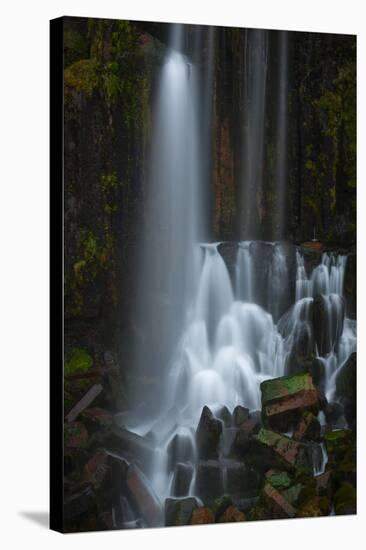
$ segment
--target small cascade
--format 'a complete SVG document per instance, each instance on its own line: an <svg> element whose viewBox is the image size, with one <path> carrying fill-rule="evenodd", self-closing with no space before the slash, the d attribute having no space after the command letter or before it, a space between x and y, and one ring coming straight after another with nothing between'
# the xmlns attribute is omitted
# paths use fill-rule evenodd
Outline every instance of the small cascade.
<svg viewBox="0 0 366 550"><path fill-rule="evenodd" d="M336 375L340 367L356 348L356 322L344 317L344 299L342 294L346 257L329 253L322 254L321 262L307 275L304 257L298 249L296 253L296 277L295 300L287 311L279 318L277 298L285 300L290 288L290 275L282 243L262 243L266 250L262 266L267 278L268 312L256 302L256 267L251 248L252 242L239 242L233 280L233 287L227 266L219 251L219 243L197 245L195 253L197 277L193 299L187 310L186 323L169 371L164 394L169 396L158 428L152 429L158 438L151 478L152 487L161 500L174 493L174 469L177 463L194 470L186 488L187 495L195 494L197 456L195 434L202 410L206 406L218 416L224 405L229 415L238 404L253 411L261 408L260 383L267 379L279 377L291 372L292 361L300 357L316 357L325 367L325 389L328 399L334 399ZM227 475L225 465L236 434L236 427L224 424L222 433L220 457L223 475ZM322 473L326 461L325 448L318 445L313 452L314 474ZM321 331L316 322L320 310L322 317ZM319 333L323 334L324 340L319 341Z"/></svg>

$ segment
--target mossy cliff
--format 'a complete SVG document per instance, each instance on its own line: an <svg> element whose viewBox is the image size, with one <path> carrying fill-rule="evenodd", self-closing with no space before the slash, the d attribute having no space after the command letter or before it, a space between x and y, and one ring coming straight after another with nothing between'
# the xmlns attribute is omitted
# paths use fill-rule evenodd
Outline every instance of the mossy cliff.
<svg viewBox="0 0 366 550"><path fill-rule="evenodd" d="M137 263L146 208L145 170L150 138L154 90L168 44L169 25L150 23L66 17L64 21L65 211L65 320L66 348L81 347L95 355L110 347L121 352L127 365L130 338L133 327L133 309ZM284 238L297 242L312 239L314 229L317 238L330 244L346 246L355 244L356 163L355 122L355 38L351 36L295 32L288 35L288 52L286 177ZM279 35L276 31L267 31L268 44L261 189L249 188L249 198L242 193L245 183L245 131L251 106L247 95L248 30L191 26L186 27L186 55L194 57L202 82L208 82L207 58L210 52L213 67L208 89L201 87L200 110L205 109L210 120L204 164L209 190L206 209L210 211L210 240L237 240L248 237L243 231L245 219L250 218L257 228L256 238L270 240L279 237L274 231L274 217L277 210L278 131L279 71L281 57ZM199 36L201 48L194 47ZM352 291L353 283L347 280L347 285Z"/></svg>
<svg viewBox="0 0 366 550"><path fill-rule="evenodd" d="M150 128L150 105L153 77L161 60L162 45L137 25L126 21L76 18L64 18L65 192L64 196L65 216L65 316L66 348L75 345L82 345L94 353L108 346L115 348L117 338L113 326L119 332L128 318L136 252L135 243L139 237L143 207L144 160Z"/></svg>

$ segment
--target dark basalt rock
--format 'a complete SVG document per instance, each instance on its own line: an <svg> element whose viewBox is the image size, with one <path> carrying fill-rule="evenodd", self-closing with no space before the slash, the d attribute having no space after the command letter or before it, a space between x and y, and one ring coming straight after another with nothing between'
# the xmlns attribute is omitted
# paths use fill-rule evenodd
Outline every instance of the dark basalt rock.
<svg viewBox="0 0 366 550"><path fill-rule="evenodd" d="M197 467L196 474L196 480L195 491L198 497L201 498L204 503L209 503L224 494L224 479L222 466L218 461L212 460L200 461Z"/></svg>
<svg viewBox="0 0 366 550"><path fill-rule="evenodd" d="M225 488L229 495L246 498L255 496L259 494L261 483L261 477L259 472L246 466L243 462L232 460L224 460L223 465L226 469L226 486Z"/></svg>
<svg viewBox="0 0 366 550"><path fill-rule="evenodd" d="M306 473L312 472L312 466L311 455L308 448L303 444L276 432L262 428L259 433L251 438L251 443L246 455L246 463L259 471L264 472L269 469L273 468L284 469L289 472Z"/></svg>
<svg viewBox="0 0 366 550"><path fill-rule="evenodd" d="M193 474L193 465L189 464L178 463L175 468L173 480L172 485L172 497L183 497L188 495L190 486L192 480Z"/></svg>
<svg viewBox="0 0 366 550"><path fill-rule="evenodd" d="M199 505L197 499L193 497L188 497L183 499L167 498L165 501L165 526L176 526L189 525L193 510L195 510Z"/></svg>
<svg viewBox="0 0 366 550"><path fill-rule="evenodd" d="M225 427L230 427L232 423L232 416L229 410L226 406L224 406L217 412L216 413L216 417L222 421Z"/></svg>
<svg viewBox="0 0 366 550"><path fill-rule="evenodd" d="M342 366L336 379L336 394L343 405L346 419L350 427L355 427L357 408L357 388L356 384L357 376L357 354L353 352L344 365Z"/></svg>
<svg viewBox="0 0 366 550"><path fill-rule="evenodd" d="M196 432L196 439L199 458L205 460L218 458L220 438L222 433L222 422L215 417L207 406L205 406L202 411L201 417Z"/></svg>
<svg viewBox="0 0 366 550"><path fill-rule="evenodd" d="M192 440L188 435L182 434L175 434L169 443L167 448L168 460L168 471L173 471L177 463L194 463L194 458L195 452L193 446Z"/></svg>
<svg viewBox="0 0 366 550"><path fill-rule="evenodd" d="M242 424L249 419L249 409L246 408L242 406L238 405L239 406L236 406L233 412L233 424L238 427Z"/></svg>

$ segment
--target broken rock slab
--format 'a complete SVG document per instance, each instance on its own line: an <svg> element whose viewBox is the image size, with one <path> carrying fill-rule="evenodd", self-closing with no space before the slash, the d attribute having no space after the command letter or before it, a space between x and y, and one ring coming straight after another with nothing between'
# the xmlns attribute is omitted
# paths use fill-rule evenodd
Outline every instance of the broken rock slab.
<svg viewBox="0 0 366 550"><path fill-rule="evenodd" d="M261 386L262 398L262 416L265 427L278 431L285 432L292 428L299 420L304 411L310 411L317 415L319 411L319 401L318 392L309 373L302 373L283 377L262 382Z"/></svg>
<svg viewBox="0 0 366 550"><path fill-rule="evenodd" d="M163 525L163 513L161 505L144 475L137 466L131 465L128 469L127 473L126 484L128 494L139 517L142 518L148 527L155 527Z"/></svg>
<svg viewBox="0 0 366 550"><path fill-rule="evenodd" d="M265 471L272 468L284 469L291 472L302 472L307 473L312 472L312 468L311 455L308 448L303 444L281 434L273 431L262 428L257 435L253 436L251 440L251 447L246 457L246 462L251 464L260 471Z"/></svg>

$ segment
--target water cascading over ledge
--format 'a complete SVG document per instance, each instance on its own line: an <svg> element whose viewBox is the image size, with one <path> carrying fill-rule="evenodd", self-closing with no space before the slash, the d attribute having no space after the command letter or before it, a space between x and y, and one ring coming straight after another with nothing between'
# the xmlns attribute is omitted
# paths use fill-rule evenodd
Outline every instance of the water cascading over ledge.
<svg viewBox="0 0 366 550"><path fill-rule="evenodd" d="M205 82L192 59L183 53L184 31L178 25L172 31L171 48L166 57L157 86L152 129L147 191L147 217L139 293L141 338L137 357L141 377L155 379L146 393L146 386L139 387L146 402L129 427L146 438L154 448L153 459L145 470L157 499L163 504L168 497L194 496L205 502L220 495L237 491L230 477L243 466L232 455L242 418L260 424L261 384L271 379L306 371L315 377L329 399L335 399L335 381L338 372L355 348L356 336L355 322L345 317L343 289L346 255L325 251L317 266L307 267L302 249L288 242L247 240L236 243L202 242L202 237L208 235L207 216L204 206L209 200L209 167L201 159L210 157L208 130L211 124L209 107L202 110L202 88L207 92L212 81L212 71L207 67ZM266 31L247 32L247 77L246 106L248 110L244 134L242 212L242 236L260 236L258 201L263 187L268 40ZM278 208L273 214L273 234L282 238L285 233L286 155L287 141L286 129L287 107L286 88L288 52L286 36L280 36L279 44L278 98L276 186ZM202 425L216 426L216 444L214 453L201 448ZM326 458L324 447L317 446L312 460L314 472L321 472ZM250 469L244 474L254 479L254 487L248 481L244 491L249 497L258 494L257 471ZM229 246L235 250L234 258L226 259L224 249ZM208 480L212 474L218 482L211 491ZM212 34L208 42L213 46Z"/></svg>

